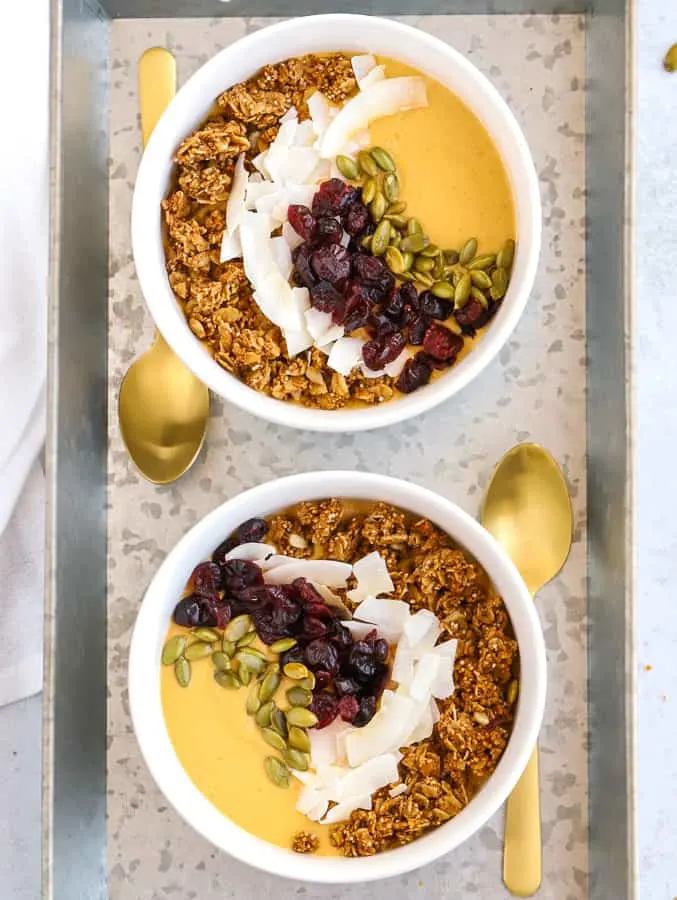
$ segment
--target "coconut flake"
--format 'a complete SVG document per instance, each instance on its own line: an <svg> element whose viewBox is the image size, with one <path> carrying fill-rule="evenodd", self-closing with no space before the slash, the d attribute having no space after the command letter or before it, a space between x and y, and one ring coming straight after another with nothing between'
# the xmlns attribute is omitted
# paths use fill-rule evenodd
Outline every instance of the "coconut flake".
<svg viewBox="0 0 677 900"><path fill-rule="evenodd" d="M420 701L427 701L432 691L432 686L436 681L440 668L441 658L432 653L427 653L414 665L414 675L408 687L408 693L414 699Z"/></svg>
<svg viewBox="0 0 677 900"><path fill-rule="evenodd" d="M430 737L433 731L434 724L429 704L424 704L417 722L412 730L405 740L405 745L410 745L426 739Z"/></svg>
<svg viewBox="0 0 677 900"><path fill-rule="evenodd" d="M287 349L287 353L290 358L294 357L313 346L313 337L304 329L300 330L283 330L283 335Z"/></svg>
<svg viewBox="0 0 677 900"><path fill-rule="evenodd" d="M371 810L372 806L372 800L370 795L354 798L335 805L324 816L321 821L322 824L333 824L348 819L353 811L358 809Z"/></svg>
<svg viewBox="0 0 677 900"><path fill-rule="evenodd" d="M247 209L251 210L255 209L258 202L264 197L275 193L279 190L279 186L269 181L264 181L254 182L250 179L247 187L245 200Z"/></svg>
<svg viewBox="0 0 677 900"><path fill-rule="evenodd" d="M281 236L271 238L271 248L273 257L282 276L288 280L291 276L293 264L292 263L291 252L287 241Z"/></svg>
<svg viewBox="0 0 677 900"><path fill-rule="evenodd" d="M226 209L226 220L228 233L232 235L239 226L246 210L245 203L245 197L247 190L248 178L248 174L245 168L245 155L243 152L238 158L234 170L230 193L228 199Z"/></svg>
<svg viewBox="0 0 677 900"><path fill-rule="evenodd" d="M282 230L282 236L287 243L291 252L303 242L303 238L296 232L288 221L283 223Z"/></svg>
<svg viewBox="0 0 677 900"><path fill-rule="evenodd" d="M304 308L288 283L275 268L259 282L253 296L264 315L272 322L284 330L299 331L304 331Z"/></svg>
<svg viewBox="0 0 677 900"><path fill-rule="evenodd" d="M414 668L415 656L404 634L397 644L392 671L392 679L399 684L410 684L414 676Z"/></svg>
<svg viewBox="0 0 677 900"><path fill-rule="evenodd" d="M362 80L359 86L361 90L366 90L371 86L385 79L386 75L385 65L380 65L375 67L369 72L368 72Z"/></svg>
<svg viewBox="0 0 677 900"><path fill-rule="evenodd" d="M367 596L354 611L354 618L369 622L378 627L391 640L400 638L406 621L409 615L409 604L403 601Z"/></svg>
<svg viewBox="0 0 677 900"><path fill-rule="evenodd" d="M351 59L351 64L355 78L359 87L363 78L376 67L377 62L374 56L370 54L355 55Z"/></svg>
<svg viewBox="0 0 677 900"><path fill-rule="evenodd" d="M378 551L373 551L356 562L353 567L353 571L358 583L357 589L350 592L348 596L357 602L369 595L376 596L381 593L391 593L394 589L394 585L388 571L387 564Z"/></svg>
<svg viewBox="0 0 677 900"><path fill-rule="evenodd" d="M268 171L266 163L268 151L266 149L251 160L254 166L264 177L269 179L270 175Z"/></svg>
<svg viewBox="0 0 677 900"><path fill-rule="evenodd" d="M334 158L345 146L355 132L366 127L374 119L417 108L427 106L427 95L424 78L416 76L388 78L371 85L347 101L328 125L320 141L320 155L326 159Z"/></svg>
<svg viewBox="0 0 677 900"><path fill-rule="evenodd" d="M354 767L359 765L374 757L397 749L403 745L404 740L411 729L411 721L416 712L417 704L411 698L396 693L391 699L386 708L381 707L367 725L358 729L353 729L346 739L346 750L349 764Z"/></svg>
<svg viewBox="0 0 677 900"><path fill-rule="evenodd" d="M393 753L386 753L373 757L362 764L347 771L341 782L341 798L349 798L370 795L381 788L395 782L399 779L398 766L398 757Z"/></svg>
<svg viewBox="0 0 677 900"><path fill-rule="evenodd" d="M318 137L323 135L336 112L336 108L332 106L324 95L321 92L317 91L308 98L307 103L309 114L311 118L315 132Z"/></svg>
<svg viewBox="0 0 677 900"><path fill-rule="evenodd" d="M283 115L280 119L280 124L283 124L289 121L298 119L298 112L295 106L291 106Z"/></svg>
<svg viewBox="0 0 677 900"><path fill-rule="evenodd" d="M265 573L265 580L267 584L291 584L297 577L304 577L312 581L320 582L329 587L341 588L345 586L353 568L347 563L331 560L314 560L298 559L291 563L287 563L271 569Z"/></svg>
<svg viewBox="0 0 677 900"><path fill-rule="evenodd" d="M354 619L342 623L351 633L356 640L363 640L370 632L374 630L374 625L370 623L361 622Z"/></svg>
<svg viewBox="0 0 677 900"><path fill-rule="evenodd" d="M247 542L239 545L235 547L226 554L226 560L241 560L257 562L275 553L275 547L270 544L254 542Z"/></svg>
<svg viewBox="0 0 677 900"><path fill-rule="evenodd" d="M332 592L327 586L315 581L310 582L320 595L326 604L336 610L340 615L341 619L346 622L351 619L352 613L342 601L340 597Z"/></svg>
<svg viewBox="0 0 677 900"><path fill-rule="evenodd" d="M404 635L409 646L415 651L421 654L433 648L441 630L439 622L434 613L426 609L421 609L409 618L404 626Z"/></svg>
<svg viewBox="0 0 677 900"><path fill-rule="evenodd" d="M238 230L235 230L231 235L226 228L223 234L220 253L220 262L225 262L242 257L242 249Z"/></svg>
<svg viewBox="0 0 677 900"><path fill-rule="evenodd" d="M406 794L408 791L408 786L404 783L399 783L390 789L389 794L390 797L393 798Z"/></svg>
<svg viewBox="0 0 677 900"><path fill-rule="evenodd" d="M362 349L365 341L359 338L343 337L335 341L328 358L327 363L329 367L343 375L348 375L356 365L360 364Z"/></svg>
<svg viewBox="0 0 677 900"><path fill-rule="evenodd" d="M311 307L305 311L306 327L317 345L324 345L343 337L345 329L342 325L335 325L330 314L321 311Z"/></svg>

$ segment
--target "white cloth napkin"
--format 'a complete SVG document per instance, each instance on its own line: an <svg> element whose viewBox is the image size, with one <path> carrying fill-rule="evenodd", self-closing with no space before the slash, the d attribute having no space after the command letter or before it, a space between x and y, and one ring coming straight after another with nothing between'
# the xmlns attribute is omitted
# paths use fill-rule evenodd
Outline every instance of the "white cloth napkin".
<svg viewBox="0 0 677 900"><path fill-rule="evenodd" d="M41 655L42 631L44 519L44 476L38 458L45 436L46 327L47 309L49 94L49 0L25 0L3 6L0 33L0 121L4 122L0 144L0 586L0 706L39 691L42 681Z"/></svg>

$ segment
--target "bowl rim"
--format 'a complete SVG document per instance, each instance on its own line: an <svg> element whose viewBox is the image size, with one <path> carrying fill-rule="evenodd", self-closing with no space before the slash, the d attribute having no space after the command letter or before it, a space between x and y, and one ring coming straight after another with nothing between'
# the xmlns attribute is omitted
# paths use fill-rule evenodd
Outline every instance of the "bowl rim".
<svg viewBox="0 0 677 900"><path fill-rule="evenodd" d="M404 873L442 857L483 826L507 799L532 754L543 717L546 688L546 658L544 637L534 603L520 575L501 547L479 523L450 500L426 488L390 476L350 471L312 471L270 481L235 495L196 523L168 553L147 589L137 615L130 648L128 679L131 718L142 754L158 787L182 818L213 845L236 858L270 874L316 882L344 884L380 879ZM160 654L174 601L195 565L209 554L216 543L248 517L268 514L305 499L319 499L331 496L372 500L382 499L435 521L475 557L486 570L508 609L520 650L521 689L512 735L497 767L479 793L459 815L410 844L366 858L320 857L302 856L253 836L219 812L192 782L178 760L166 730L160 694Z"/></svg>
<svg viewBox="0 0 677 900"><path fill-rule="evenodd" d="M460 391L481 373L508 340L524 310L535 279L541 243L541 203L537 175L527 142L510 108L487 77L451 45L411 25L378 17L345 13L329 14L288 19L241 37L208 60L181 87L156 126L140 162L132 203L132 246L136 270L144 299L157 327L171 348L204 384L221 397L267 421L307 430L342 433L373 429L401 422L432 408ZM174 134L176 122L194 122L181 128L183 136L204 117L195 114L203 103L205 86L221 75L222 89L242 79L231 75L234 60L266 58L270 62L289 56L274 49L301 34L322 34L322 39L296 53L336 49L336 41L357 52L379 38L402 42L412 49L409 58L421 71L430 72L430 59L443 59L453 77L462 79L464 90L453 88L483 123L500 154L510 181L515 208L518 244L510 285L502 306L477 345L453 368L420 390L392 401L369 407L323 410L274 399L248 386L217 364L191 332L169 284L164 264L159 205L166 193L171 158L179 136ZM470 92L483 100L486 110L500 121L500 130L489 126L474 104L464 95ZM351 39L338 39L343 29L355 31ZM261 67L251 63L249 75ZM511 162L506 159L506 150L510 150Z"/></svg>

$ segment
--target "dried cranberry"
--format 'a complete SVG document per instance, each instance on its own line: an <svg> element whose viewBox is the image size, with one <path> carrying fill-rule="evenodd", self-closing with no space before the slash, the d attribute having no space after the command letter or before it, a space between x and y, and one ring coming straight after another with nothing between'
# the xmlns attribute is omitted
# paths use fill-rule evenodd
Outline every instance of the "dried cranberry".
<svg viewBox="0 0 677 900"><path fill-rule="evenodd" d="M338 701L334 696L328 693L315 691L312 701L310 705L310 709L318 718L318 722L316 726L318 729L323 728L330 724L336 717L338 713Z"/></svg>
<svg viewBox="0 0 677 900"><path fill-rule="evenodd" d="M366 226L370 220L369 212L366 206L360 202L356 202L350 206L344 214L343 219L344 227L348 234L354 236L360 233Z"/></svg>
<svg viewBox="0 0 677 900"><path fill-rule="evenodd" d="M193 594L179 601L174 610L173 617L175 623L183 627L195 627L199 625L202 613L202 609L203 605L200 599Z"/></svg>
<svg viewBox="0 0 677 900"><path fill-rule="evenodd" d="M313 252L311 259L311 266L318 278L336 284L348 278L350 274L351 262L349 251L345 248L338 244L331 244L326 246L322 246Z"/></svg>
<svg viewBox="0 0 677 900"><path fill-rule="evenodd" d="M304 609L305 614L319 619L329 620L333 620L333 614L329 606L323 603L321 604L307 604Z"/></svg>
<svg viewBox="0 0 677 900"><path fill-rule="evenodd" d="M409 323L408 339L410 344L418 346L423 344L424 338L430 324L430 320L425 315L418 315Z"/></svg>
<svg viewBox="0 0 677 900"><path fill-rule="evenodd" d="M335 686L336 690L339 695L350 695L358 693L360 686L356 680L347 676L340 676L335 681Z"/></svg>
<svg viewBox="0 0 677 900"><path fill-rule="evenodd" d="M370 695L363 697L360 701L360 706L359 711L353 720L353 724L357 727L362 727L367 724L373 717L376 711L376 697Z"/></svg>
<svg viewBox="0 0 677 900"><path fill-rule="evenodd" d="M296 596L306 604L314 604L325 605L322 597L313 584L305 578L299 577L292 582L291 586L295 592Z"/></svg>
<svg viewBox="0 0 677 900"><path fill-rule="evenodd" d="M429 382L432 373L431 368L423 353L418 353L414 358L407 361L395 385L398 390L403 393L411 393Z"/></svg>
<svg viewBox="0 0 677 900"><path fill-rule="evenodd" d="M327 624L323 621L315 617L306 615L303 619L302 628L303 637L309 639L321 638L326 636L329 630Z"/></svg>
<svg viewBox="0 0 677 900"><path fill-rule="evenodd" d="M298 285L304 286L310 289L316 284L317 279L312 269L310 262L312 251L312 245L307 243L298 246L292 253L292 258L294 266L293 271L294 279Z"/></svg>
<svg viewBox="0 0 677 900"><path fill-rule="evenodd" d="M377 673L377 664L372 653L357 650L357 644L349 653L348 663L352 674L358 681L363 683L372 680Z"/></svg>
<svg viewBox="0 0 677 900"><path fill-rule="evenodd" d="M455 311L454 318L461 327L463 332L472 336L478 328L482 327L487 320L487 312L479 302L473 298L468 301L463 307Z"/></svg>
<svg viewBox="0 0 677 900"><path fill-rule="evenodd" d="M290 598L285 598L277 604L273 610L271 619L272 627L281 632L288 633L290 629L301 617L301 607L296 601Z"/></svg>
<svg viewBox="0 0 677 900"><path fill-rule="evenodd" d="M324 670L318 670L315 672L316 688L319 690L326 688L332 683L332 675L328 672Z"/></svg>
<svg viewBox="0 0 677 900"><path fill-rule="evenodd" d="M420 304L419 295L413 283L409 282L406 282L400 286L400 293L404 304L410 306L415 310L420 310Z"/></svg>
<svg viewBox="0 0 677 900"><path fill-rule="evenodd" d="M369 302L356 294L352 294L345 304L343 323L345 331L349 333L365 326L369 318L371 308Z"/></svg>
<svg viewBox="0 0 677 900"><path fill-rule="evenodd" d="M283 652L280 656L280 664L283 668L287 663L294 662L304 663L305 659L304 649L298 644L288 650Z"/></svg>
<svg viewBox="0 0 677 900"><path fill-rule="evenodd" d="M367 367L374 371L379 371L386 365L396 359L404 348L406 344L406 340L402 332L396 332L381 339L374 339L365 343L362 349L362 353L363 359Z"/></svg>
<svg viewBox="0 0 677 900"><path fill-rule="evenodd" d="M440 361L450 362L454 360L463 345L463 338L440 324L435 322L431 324L426 332L423 343L424 350L431 356Z"/></svg>
<svg viewBox="0 0 677 900"><path fill-rule="evenodd" d="M322 639L317 639L310 642L305 649L305 660L307 665L312 669L323 669L333 675L337 673L339 665L338 652L334 646Z"/></svg>
<svg viewBox="0 0 677 900"><path fill-rule="evenodd" d="M443 321L450 317L453 310L453 303L449 300L436 297L431 291L425 291L420 296L420 306L421 312L433 319Z"/></svg>
<svg viewBox="0 0 677 900"><path fill-rule="evenodd" d="M337 214L355 203L359 196L357 189L352 187L345 182L338 178L333 178L321 184L313 199L312 211L315 216L331 213Z"/></svg>
<svg viewBox="0 0 677 900"><path fill-rule="evenodd" d="M291 204L288 209L288 218L289 222L298 235L307 241L312 239L314 235L316 227L316 221L311 211L307 206L299 204Z"/></svg>
<svg viewBox="0 0 677 900"><path fill-rule="evenodd" d="M338 220L330 216L322 216L317 221L315 239L318 244L321 240L326 243L340 243L343 235L343 228Z"/></svg>
<svg viewBox="0 0 677 900"><path fill-rule="evenodd" d="M319 310L331 314L338 310L342 310L344 301L342 296L338 290L331 284L327 281L321 281L313 286L310 290L312 306Z"/></svg>
<svg viewBox="0 0 677 900"><path fill-rule="evenodd" d="M256 543L261 542L265 536L268 530L268 524L266 520L259 517L248 519L238 527L237 532L238 544L247 543L251 542Z"/></svg>
<svg viewBox="0 0 677 900"><path fill-rule="evenodd" d="M345 722L352 723L360 709L360 702L353 696L349 695L345 695L339 700L338 707L338 712L341 719Z"/></svg>
<svg viewBox="0 0 677 900"><path fill-rule="evenodd" d="M337 622L335 626L332 642L340 650L344 650L349 649L352 644L352 636L349 630L343 625Z"/></svg>
<svg viewBox="0 0 677 900"><path fill-rule="evenodd" d="M353 266L356 273L362 281L369 282L380 282L388 271L379 258L363 253L356 253L353 259Z"/></svg>
<svg viewBox="0 0 677 900"><path fill-rule="evenodd" d="M372 337L380 340L396 332L398 329L391 319L382 313L378 312L374 312L370 315L369 322L369 330Z"/></svg>
<svg viewBox="0 0 677 900"><path fill-rule="evenodd" d="M402 316L404 309L404 302L401 291L397 288L384 303L382 307L382 313L394 322L399 322Z"/></svg>
<svg viewBox="0 0 677 900"><path fill-rule="evenodd" d="M423 351L422 350L419 354L433 370L446 370L453 362L453 360L448 361L436 359Z"/></svg>
<svg viewBox="0 0 677 900"><path fill-rule="evenodd" d="M212 562L204 562L199 564L193 571L191 578L194 592L200 596L211 598L216 598L221 587L221 571L216 563Z"/></svg>
<svg viewBox="0 0 677 900"><path fill-rule="evenodd" d="M381 638L376 640L373 645L373 651L375 660L380 663L384 663L388 656L389 647L387 641Z"/></svg>
<svg viewBox="0 0 677 900"><path fill-rule="evenodd" d="M222 629L229 623L232 617L232 605L227 601L218 601L211 606L216 620L216 627Z"/></svg>
<svg viewBox="0 0 677 900"><path fill-rule="evenodd" d="M237 597L249 588L258 586L263 584L263 574L261 570L255 563L244 560L231 560L224 563L221 569L223 587L227 594Z"/></svg>

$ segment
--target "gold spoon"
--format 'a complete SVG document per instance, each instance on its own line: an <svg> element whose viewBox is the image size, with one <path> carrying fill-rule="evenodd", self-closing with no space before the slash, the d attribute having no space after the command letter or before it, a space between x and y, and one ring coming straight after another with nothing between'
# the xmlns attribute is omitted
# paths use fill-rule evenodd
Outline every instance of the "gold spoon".
<svg viewBox="0 0 677 900"><path fill-rule="evenodd" d="M118 410L121 434L130 455L143 476L156 484L166 484L179 478L194 462L203 443L209 414L209 391L173 352L158 332L152 348L134 362L124 377L120 389ZM138 76L142 133L145 146L155 125L176 92L176 66L174 56L164 48L156 47L146 51L139 60Z"/></svg>
<svg viewBox="0 0 677 900"><path fill-rule="evenodd" d="M567 559L572 542L573 516L568 489L562 472L555 460L546 450L535 444L521 444L509 451L497 465L485 495L480 516L482 524L502 545L517 567L532 596L558 573ZM503 880L509 891L517 896L528 897L538 891L542 876L542 863L538 750L536 746L525 770L507 802L506 809L503 867Z"/></svg>

